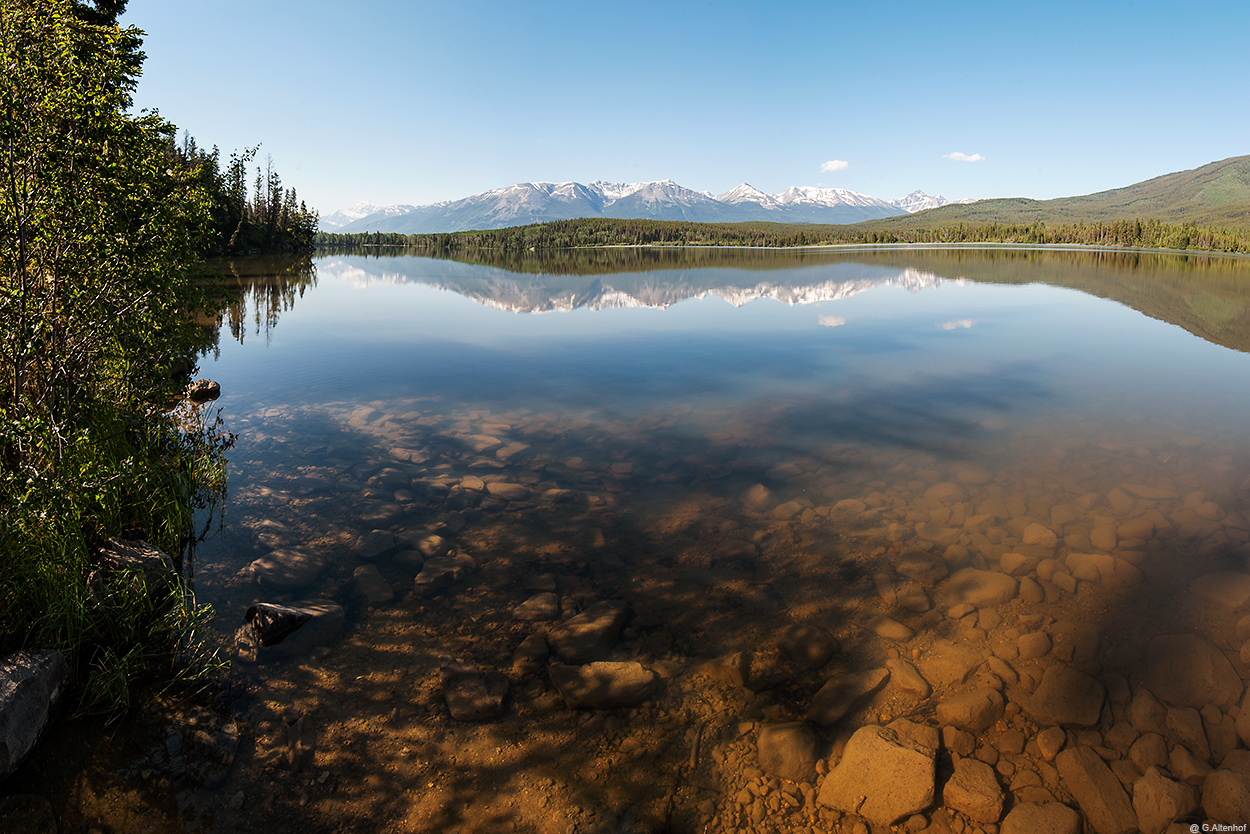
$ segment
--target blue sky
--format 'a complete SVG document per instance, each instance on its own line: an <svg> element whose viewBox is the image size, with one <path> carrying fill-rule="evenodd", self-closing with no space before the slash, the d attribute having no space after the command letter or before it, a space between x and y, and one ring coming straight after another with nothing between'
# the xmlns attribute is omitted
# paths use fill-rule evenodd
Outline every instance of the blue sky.
<svg viewBox="0 0 1250 834"><path fill-rule="evenodd" d="M771 194L793 185L837 186L892 200L916 189L953 198L1009 196L1044 198L1094 192L1250 152L1250 3L1062 2L1045 4L877 2L616 2L357 0L351 3L316 0L131 0L123 22L146 30L146 62L135 106L156 109L201 142L228 150L260 143L288 184L325 215L357 201L424 204L525 181L638 181L671 178L687 187L719 193L745 181Z"/></svg>

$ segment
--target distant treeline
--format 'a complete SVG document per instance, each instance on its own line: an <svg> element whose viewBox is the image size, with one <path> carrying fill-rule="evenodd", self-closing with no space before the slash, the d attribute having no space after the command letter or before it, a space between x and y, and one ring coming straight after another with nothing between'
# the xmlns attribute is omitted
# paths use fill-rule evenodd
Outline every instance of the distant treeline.
<svg viewBox="0 0 1250 834"><path fill-rule="evenodd" d="M249 167L260 146L231 153L228 162L222 167L218 147L206 151L199 148L194 138L184 133L180 145L170 136L166 153L167 158L177 170L183 171L208 194L210 202L210 231L206 256L215 257L231 255L306 252L313 248L319 215L299 200L294 188L284 188L280 176L274 167L272 157L267 157L265 168L256 167L252 187L248 192Z"/></svg>
<svg viewBox="0 0 1250 834"><path fill-rule="evenodd" d="M653 245L794 247L798 246L933 243L1006 243L1048 245L1066 244L1250 253L1250 232L1185 224L1171 224L1153 220L1125 220L1055 224L964 223L929 229L877 229L870 223L847 226L759 223L714 224L674 221L586 218L491 230L430 234L369 233L349 234L318 233L314 241L320 246L404 246L430 250L497 249L515 251L562 248Z"/></svg>

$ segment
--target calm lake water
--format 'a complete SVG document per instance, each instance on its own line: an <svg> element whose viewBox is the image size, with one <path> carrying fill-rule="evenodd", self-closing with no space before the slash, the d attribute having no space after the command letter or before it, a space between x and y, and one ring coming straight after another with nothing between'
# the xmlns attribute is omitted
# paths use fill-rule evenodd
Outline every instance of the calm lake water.
<svg viewBox="0 0 1250 834"><path fill-rule="evenodd" d="M252 603L323 599L343 607L343 626L316 647L262 649L237 672L240 753L224 782L182 795L183 826L208 830L343 830L448 831L853 830L858 821L821 792L853 729L902 717L933 727L949 724L937 704L978 686L1008 693L999 724L970 741L998 775L1007 805L1072 799L1033 739L1048 724L1026 702L1050 666L1071 667L1103 687L1084 742L1110 751L1132 695L1151 678L1156 636L1199 635L1244 676L1239 579L1192 583L1219 570L1240 574L1250 553L1250 261L1161 254L1000 248L807 251L623 250L519 261L325 253L284 277L236 263L240 294L200 372L222 384L221 417L239 439L230 454L230 496L221 529L197 552L196 591L231 635ZM547 662L566 670L595 659L640 664L644 694L621 706L587 702ZM765 759L768 727L804 721L814 758L786 780ZM1208 694L1207 735L1227 739L1242 689ZM560 625L586 612L601 617L588 649ZM965 817L929 807L923 822L963 832ZM459 686L491 719L457 721ZM1132 786L1128 752L1115 774ZM943 754L939 781L961 756Z"/></svg>

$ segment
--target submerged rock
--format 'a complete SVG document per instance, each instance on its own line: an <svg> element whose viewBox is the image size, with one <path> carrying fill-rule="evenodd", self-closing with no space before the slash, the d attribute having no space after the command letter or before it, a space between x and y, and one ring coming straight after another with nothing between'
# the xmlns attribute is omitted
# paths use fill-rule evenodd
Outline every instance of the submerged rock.
<svg viewBox="0 0 1250 834"><path fill-rule="evenodd" d="M1137 828L1137 815L1121 783L1095 751L1089 747L1074 747L1062 751L1055 759L1063 784L1077 801L1089 824L1097 834L1128 834Z"/></svg>
<svg viewBox="0 0 1250 834"><path fill-rule="evenodd" d="M925 739L922 734L903 731L899 728L871 725L857 730L851 737L837 766L826 778L817 799L823 805L861 816L878 825L891 825L900 819L928 808L934 801L937 747L935 731L932 739Z"/></svg>
<svg viewBox="0 0 1250 834"><path fill-rule="evenodd" d="M870 695L882 687L889 678L889 670L882 668L856 673L831 677L812 698L807 715L810 720L822 726L830 726L839 722L842 718Z"/></svg>
<svg viewBox="0 0 1250 834"><path fill-rule="evenodd" d="M1208 641L1195 634L1157 636L1150 641L1147 651L1148 673L1147 677L1150 690L1163 701L1174 705L1201 708L1210 703L1226 710L1241 698L1243 691L1241 679L1226 656Z"/></svg>
<svg viewBox="0 0 1250 834"><path fill-rule="evenodd" d="M943 792L943 801L946 807L956 810L981 823L997 823L1002 815L1004 795L993 769L990 765L976 759L964 757L956 761L954 773L945 786Z"/></svg>
<svg viewBox="0 0 1250 834"><path fill-rule="evenodd" d="M599 658L607 653L615 645L631 615L629 607L622 601L604 601L591 606L582 612L554 627L547 638L554 652L565 662L573 664L585 663Z"/></svg>
<svg viewBox="0 0 1250 834"><path fill-rule="evenodd" d="M964 604L970 604L978 608L992 607L1011 601L1017 594L1017 580L1003 573L972 568L963 568L950 576L939 589L938 597L942 607L949 608Z"/></svg>
<svg viewBox="0 0 1250 834"><path fill-rule="evenodd" d="M634 706L650 699L658 687L658 678L655 673L636 662L604 661L577 666L554 663L549 667L552 682L569 708L574 709L581 708L604 709Z"/></svg>
<svg viewBox="0 0 1250 834"><path fill-rule="evenodd" d="M509 686L507 678L497 671L480 669L458 658L444 658L440 664L443 693L452 717L459 721L482 721L497 717L503 713Z"/></svg>
<svg viewBox="0 0 1250 834"><path fill-rule="evenodd" d="M1037 723L1044 726L1051 725L1091 727L1098 723L1105 698L1105 689L1100 682L1079 671L1063 665L1055 665L1046 669L1038 686L1032 694L1022 699L1023 710Z"/></svg>
<svg viewBox="0 0 1250 834"><path fill-rule="evenodd" d="M248 569L257 583L264 587L280 591L295 590L311 585L317 578L325 567L325 558L321 554L292 549L283 549L274 551L253 561Z"/></svg>
<svg viewBox="0 0 1250 834"><path fill-rule="evenodd" d="M327 644L339 633L345 620L342 607L329 600L311 599L284 604L258 603L247 609L245 617L249 624L240 638L240 659L258 661L304 656L316 647Z"/></svg>
<svg viewBox="0 0 1250 834"><path fill-rule="evenodd" d="M811 781L815 773L815 766L818 759L816 735L805 722L790 722L779 724L766 724L760 728L757 743L758 758L760 765L767 773L796 782Z"/></svg>
<svg viewBox="0 0 1250 834"><path fill-rule="evenodd" d="M1081 817L1076 811L1058 802L1048 802L1039 804L1017 804L1003 821L999 834L1079 834L1082 830Z"/></svg>
<svg viewBox="0 0 1250 834"><path fill-rule="evenodd" d="M458 581L470 570L476 566L474 560L466 554L458 554L454 556L443 556L431 558L425 561L420 572L414 580L414 589L418 597L430 597Z"/></svg>

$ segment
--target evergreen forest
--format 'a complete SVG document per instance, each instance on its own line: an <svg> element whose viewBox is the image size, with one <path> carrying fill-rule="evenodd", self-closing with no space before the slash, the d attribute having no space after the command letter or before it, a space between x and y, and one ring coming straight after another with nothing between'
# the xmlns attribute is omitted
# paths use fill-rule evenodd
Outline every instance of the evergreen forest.
<svg viewBox="0 0 1250 834"><path fill-rule="evenodd" d="M587 218L480 231L406 235L395 233L317 234L315 240L318 246L404 246L433 251L454 251L492 249L520 252L543 249L613 246L719 246L786 247L839 245L1004 243L1026 245L1079 245L1250 253L1250 230L1146 219L1056 223L965 222L914 228L891 228L881 220L845 226L765 223L717 224L650 220Z"/></svg>

